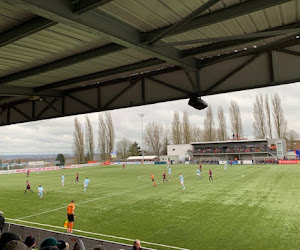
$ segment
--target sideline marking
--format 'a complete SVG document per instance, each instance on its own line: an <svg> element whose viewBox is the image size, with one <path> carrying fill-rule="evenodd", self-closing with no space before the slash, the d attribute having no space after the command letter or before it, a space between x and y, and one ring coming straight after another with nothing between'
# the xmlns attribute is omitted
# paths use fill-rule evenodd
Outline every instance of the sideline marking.
<svg viewBox="0 0 300 250"><path fill-rule="evenodd" d="M92 235L103 236L105 237L117 239L124 240L132 242L134 242L135 239L130 239L128 238L115 236L103 234L90 232L85 231L76 229L73 229L73 231L81 233L84 233ZM42 226L43 226L60 229L66 230L65 229L64 227L49 225L50 224L45 224L33 222L26 221L18 219L5 218L9 220L21 222L31 224ZM172 246L156 243L149 242L145 241L140 241L143 243L152 245L165 247L174 249L185 250L189 250L189 249ZM119 243L123 243L121 242L116 242Z"/></svg>

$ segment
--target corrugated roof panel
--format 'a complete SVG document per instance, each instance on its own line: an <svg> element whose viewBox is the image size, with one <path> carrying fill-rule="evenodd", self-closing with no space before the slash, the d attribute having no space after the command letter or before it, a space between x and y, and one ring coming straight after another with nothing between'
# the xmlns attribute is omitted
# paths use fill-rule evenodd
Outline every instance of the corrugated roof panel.
<svg viewBox="0 0 300 250"><path fill-rule="evenodd" d="M139 57L132 56L129 50L127 52L126 50L123 52L113 53L108 55L96 58L90 60L75 64L55 70L49 71L35 76L24 78L26 83L26 87L34 87L51 83L59 81L80 76L97 72L130 64L136 63L142 60L150 59L150 56L143 56L139 53ZM19 80L10 83L10 85L19 86L24 86L23 80Z"/></svg>
<svg viewBox="0 0 300 250"><path fill-rule="evenodd" d="M41 31L16 41L17 42L12 43L0 48L0 57L13 61L18 61L19 63L14 67L0 70L0 76L7 75L19 71L35 67L39 65L44 64L58 60L72 55L81 53L107 44L107 41L95 36L79 30L71 29L64 25L58 25ZM72 36L67 33L72 31ZM65 29L67 32L63 33Z"/></svg>
<svg viewBox="0 0 300 250"><path fill-rule="evenodd" d="M64 37L73 39L88 45L101 46L106 44L110 42L90 32L85 31L71 26L67 26L62 24L58 24L56 25L51 27L46 30L51 31L61 35Z"/></svg>
<svg viewBox="0 0 300 250"><path fill-rule="evenodd" d="M288 24L295 21L296 16L298 11L296 7L298 6L297 1L292 1L276 6L272 7L249 14L230 19L225 21L203 27L201 28L165 38L161 41L168 42L182 41L195 40L205 38L211 38L218 37L235 35L239 35L256 32L275 27ZM175 47L181 50L184 50L205 45L205 43L196 43L198 44L193 44L177 46ZM283 16L282 13L286 13ZM290 15L286 14L290 12Z"/></svg>
<svg viewBox="0 0 300 250"><path fill-rule="evenodd" d="M188 15L208 1L206 0L187 0L183 1L179 0L145 0L141 1L133 0L115 0L98 8L98 10L106 13L137 29L142 32L146 32L173 24L179 21ZM227 7L242 2L238 0L223 1L225 0L219 2L213 6L208 10L204 11L201 15L207 14L210 12L216 11L225 7Z"/></svg>
<svg viewBox="0 0 300 250"><path fill-rule="evenodd" d="M34 14L24 11L6 3L2 1L0 1L0 32L3 32L12 28L24 22L29 20L35 16Z"/></svg>

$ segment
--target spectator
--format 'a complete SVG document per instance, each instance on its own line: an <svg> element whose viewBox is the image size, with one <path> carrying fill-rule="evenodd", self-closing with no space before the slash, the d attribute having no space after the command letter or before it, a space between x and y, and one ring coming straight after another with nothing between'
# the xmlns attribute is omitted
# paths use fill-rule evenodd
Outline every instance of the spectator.
<svg viewBox="0 0 300 250"><path fill-rule="evenodd" d="M69 244L66 242L62 240L58 240L59 243L60 241L61 245L57 247L59 248L57 249L62 250L68 250L69 248Z"/></svg>
<svg viewBox="0 0 300 250"><path fill-rule="evenodd" d="M20 241L22 240L19 236L13 233L9 232L6 232L2 234L0 240L0 249L4 249L3 248L6 244L7 243L13 240Z"/></svg>
<svg viewBox="0 0 300 250"><path fill-rule="evenodd" d="M105 250L105 248L100 244L94 247L93 246L93 250Z"/></svg>
<svg viewBox="0 0 300 250"><path fill-rule="evenodd" d="M3 213L4 212L0 211L0 236L2 234L5 222L5 218L3 217Z"/></svg>
<svg viewBox="0 0 300 250"><path fill-rule="evenodd" d="M3 248L1 249L6 250L28 250L29 248L22 242L18 240L12 240L8 242L7 242Z"/></svg>
<svg viewBox="0 0 300 250"><path fill-rule="evenodd" d="M77 240L73 248L73 250L85 250L85 247L83 241L81 239L77 239Z"/></svg>
<svg viewBox="0 0 300 250"><path fill-rule="evenodd" d="M36 248L35 242L35 238L31 235L27 237L24 242L27 247L31 250Z"/></svg>
<svg viewBox="0 0 300 250"><path fill-rule="evenodd" d="M62 242L58 242L55 238L51 237L47 237L49 238L45 238L41 244L40 249L46 250L47 249L51 249L53 248L44 248L47 247L54 247L53 249L55 249L56 248L57 250L59 245L60 247L61 243Z"/></svg>
<svg viewBox="0 0 300 250"><path fill-rule="evenodd" d="M136 250L142 250L140 240L137 239L134 241L133 248L131 249Z"/></svg>

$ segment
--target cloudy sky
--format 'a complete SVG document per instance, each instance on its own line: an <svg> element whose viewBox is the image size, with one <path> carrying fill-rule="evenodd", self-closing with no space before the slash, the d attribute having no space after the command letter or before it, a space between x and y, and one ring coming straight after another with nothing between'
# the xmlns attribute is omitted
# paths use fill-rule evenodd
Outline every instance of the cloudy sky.
<svg viewBox="0 0 300 250"><path fill-rule="evenodd" d="M67 153L71 153L72 149L74 126L74 116L69 117L52 119L0 127L0 154L24 154L26 153L35 154L50 153L48 154ZM223 106L226 118L228 134L232 134L229 118L229 109L230 101L233 100L239 104L241 113L244 136L250 139L254 138L252 126L253 122L253 104L256 95L260 93L264 94L267 93L270 95L278 93L282 101L282 105L288 124L289 129L293 129L300 134L300 106L299 108L300 83L296 83L281 86L221 94L212 96L208 96L203 98L213 109L216 124L216 113L219 105ZM178 111L182 117L182 112L187 111L192 124L202 127L205 116L205 110L200 111L188 106L188 100L176 101L138 107L115 110L111 112L116 134L116 142L122 138L126 137L141 144L142 126L141 119L139 116L140 112L144 114L143 122L145 129L146 124L153 121L162 123L167 126L171 125L174 111ZM94 129L95 138L97 138L98 120L99 113L88 114ZM84 124L85 115L78 115L77 118Z"/></svg>

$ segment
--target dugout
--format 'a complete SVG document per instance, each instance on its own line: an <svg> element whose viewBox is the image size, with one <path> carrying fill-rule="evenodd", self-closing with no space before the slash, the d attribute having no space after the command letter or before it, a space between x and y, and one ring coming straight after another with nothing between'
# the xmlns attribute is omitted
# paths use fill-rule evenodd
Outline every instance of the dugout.
<svg viewBox="0 0 300 250"><path fill-rule="evenodd" d="M242 139L240 140L214 141L210 142L194 142L190 144L194 147L190 152L195 162L202 162L203 159L218 159L221 161L233 161L237 160L248 161L259 158L260 159L282 159L286 152L286 143L285 139L262 139L252 140Z"/></svg>

